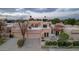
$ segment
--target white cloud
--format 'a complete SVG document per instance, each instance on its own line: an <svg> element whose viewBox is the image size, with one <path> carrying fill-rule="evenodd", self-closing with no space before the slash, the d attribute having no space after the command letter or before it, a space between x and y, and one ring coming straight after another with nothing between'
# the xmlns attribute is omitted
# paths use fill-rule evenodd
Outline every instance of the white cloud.
<svg viewBox="0 0 79 59"><path fill-rule="evenodd" d="M46 10L47 10L47 8L36 8L36 10L41 10L39 11Z"/></svg>
<svg viewBox="0 0 79 59"><path fill-rule="evenodd" d="M70 10L70 8L58 8L58 10L57 8L55 12L66 12Z"/></svg>
<svg viewBox="0 0 79 59"><path fill-rule="evenodd" d="M7 15L16 16L27 15L29 14L25 13L21 13L17 12L13 13L9 13L5 12L7 13L0 13L2 15Z"/></svg>
<svg viewBox="0 0 79 59"><path fill-rule="evenodd" d="M4 13L0 13L0 14L5 15L10 15L14 16L23 15L30 16L30 15L34 17L32 18L44 18L42 17L47 16L47 18L48 18L61 17L74 15L77 14L75 15L79 15L79 10L75 11L71 11L71 9L67 8L60 8L55 10L57 11L48 12L38 13L40 12L35 12L28 10L27 10L24 12L20 12L18 11L23 11L24 8L19 8L15 10L19 12L7 13L8 12ZM45 10L47 8L39 8L41 9L37 9L40 10Z"/></svg>
<svg viewBox="0 0 79 59"><path fill-rule="evenodd" d="M24 9L25 8L16 8L16 11L20 11Z"/></svg>

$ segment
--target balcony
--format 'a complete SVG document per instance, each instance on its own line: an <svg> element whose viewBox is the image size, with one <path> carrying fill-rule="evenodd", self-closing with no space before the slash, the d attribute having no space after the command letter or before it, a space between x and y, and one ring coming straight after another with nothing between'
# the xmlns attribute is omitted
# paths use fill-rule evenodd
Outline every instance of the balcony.
<svg viewBox="0 0 79 59"><path fill-rule="evenodd" d="M42 27L29 27L28 30L42 30Z"/></svg>

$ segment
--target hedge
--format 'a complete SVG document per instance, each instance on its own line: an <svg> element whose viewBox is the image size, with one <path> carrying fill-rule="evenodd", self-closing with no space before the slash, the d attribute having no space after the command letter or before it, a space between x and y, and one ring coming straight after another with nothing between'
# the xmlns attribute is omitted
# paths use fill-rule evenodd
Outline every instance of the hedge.
<svg viewBox="0 0 79 59"><path fill-rule="evenodd" d="M50 46L55 45L57 45L57 42L55 41L46 41L45 44L46 45Z"/></svg>
<svg viewBox="0 0 79 59"><path fill-rule="evenodd" d="M72 42L64 41L58 41L58 46L61 47L68 47L72 45Z"/></svg>
<svg viewBox="0 0 79 59"><path fill-rule="evenodd" d="M79 41L74 41L73 44L73 46L79 46Z"/></svg>

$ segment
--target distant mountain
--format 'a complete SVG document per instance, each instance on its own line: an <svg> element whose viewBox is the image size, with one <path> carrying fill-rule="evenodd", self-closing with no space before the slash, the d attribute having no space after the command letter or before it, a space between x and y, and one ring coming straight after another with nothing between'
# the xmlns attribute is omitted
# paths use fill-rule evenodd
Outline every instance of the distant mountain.
<svg viewBox="0 0 79 59"><path fill-rule="evenodd" d="M22 19L28 19L30 17L27 15L18 15L14 16L10 15L0 15L0 16L4 16L6 19L11 20Z"/></svg>
<svg viewBox="0 0 79 59"><path fill-rule="evenodd" d="M4 16L5 17L9 20L13 20L20 19L29 19L29 15L14 15L16 16L8 15L0 15L0 16ZM79 14L72 14L70 15L58 17L55 17L51 16L47 17L48 19L59 18L62 20L68 18L74 18L79 19ZM40 18L43 19L43 17ZM39 19L38 16L37 18Z"/></svg>
<svg viewBox="0 0 79 59"><path fill-rule="evenodd" d="M79 14L73 14L71 15L66 16L62 17L58 17L61 19L63 19L72 18L79 19Z"/></svg>

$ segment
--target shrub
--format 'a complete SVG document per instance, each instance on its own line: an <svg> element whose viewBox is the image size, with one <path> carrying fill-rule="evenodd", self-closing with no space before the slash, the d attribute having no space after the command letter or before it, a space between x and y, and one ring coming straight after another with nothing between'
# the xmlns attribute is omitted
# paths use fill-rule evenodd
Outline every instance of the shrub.
<svg viewBox="0 0 79 59"><path fill-rule="evenodd" d="M62 31L59 35L59 39L65 40L69 39L69 35L67 33L63 32Z"/></svg>
<svg viewBox="0 0 79 59"><path fill-rule="evenodd" d="M57 45L57 42L55 41L46 41L45 44L46 45L52 46L53 45Z"/></svg>
<svg viewBox="0 0 79 59"><path fill-rule="evenodd" d="M0 45L1 45L6 41L5 38L1 37L0 38Z"/></svg>
<svg viewBox="0 0 79 59"><path fill-rule="evenodd" d="M46 40L45 45L49 45L49 46L53 45L51 41L47 41Z"/></svg>
<svg viewBox="0 0 79 59"><path fill-rule="evenodd" d="M68 47L72 45L72 42L64 42L65 47Z"/></svg>
<svg viewBox="0 0 79 59"><path fill-rule="evenodd" d="M53 45L57 45L57 42L55 41L52 42Z"/></svg>
<svg viewBox="0 0 79 59"><path fill-rule="evenodd" d="M79 46L79 41L74 41L73 44L73 46Z"/></svg>
<svg viewBox="0 0 79 59"><path fill-rule="evenodd" d="M58 46L61 47L68 47L72 45L72 42L64 41L58 41Z"/></svg>
<svg viewBox="0 0 79 59"><path fill-rule="evenodd" d="M17 43L18 47L22 47L24 45L24 41L26 40L21 40L21 39L17 41Z"/></svg>
<svg viewBox="0 0 79 59"><path fill-rule="evenodd" d="M58 46L61 47L63 46L63 42L62 41L58 41Z"/></svg>

